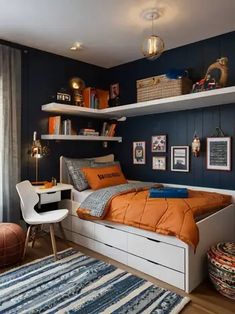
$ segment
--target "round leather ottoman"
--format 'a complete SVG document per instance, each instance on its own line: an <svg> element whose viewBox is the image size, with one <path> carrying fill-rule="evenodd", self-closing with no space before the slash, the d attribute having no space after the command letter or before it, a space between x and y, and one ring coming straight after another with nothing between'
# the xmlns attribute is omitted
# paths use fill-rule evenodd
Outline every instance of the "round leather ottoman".
<svg viewBox="0 0 235 314"><path fill-rule="evenodd" d="M0 223L0 267L10 266L11 265L15 264L21 260L23 252L25 240L25 233L22 228L18 225L13 223Z"/></svg>
<svg viewBox="0 0 235 314"><path fill-rule="evenodd" d="M224 243L219 243L216 245L211 247L207 253L208 261L209 276L217 291L218 291L223 295L227 297L235 300L235 243L229 242Z"/></svg>

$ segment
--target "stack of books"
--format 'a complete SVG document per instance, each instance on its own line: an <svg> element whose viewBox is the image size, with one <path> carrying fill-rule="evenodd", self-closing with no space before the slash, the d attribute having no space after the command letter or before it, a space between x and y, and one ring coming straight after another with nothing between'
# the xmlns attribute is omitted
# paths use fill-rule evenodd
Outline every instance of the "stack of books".
<svg viewBox="0 0 235 314"><path fill-rule="evenodd" d="M110 123L104 122L103 125L101 133L102 137L103 136L113 137L115 135L116 125L118 124L114 123Z"/></svg>
<svg viewBox="0 0 235 314"><path fill-rule="evenodd" d="M83 95L84 107L96 109L103 109L108 107L109 93L109 91L98 89L90 87L88 87L83 90Z"/></svg>
<svg viewBox="0 0 235 314"><path fill-rule="evenodd" d="M99 136L99 132L95 131L95 129L88 128L84 128L79 131L79 135L90 136Z"/></svg>

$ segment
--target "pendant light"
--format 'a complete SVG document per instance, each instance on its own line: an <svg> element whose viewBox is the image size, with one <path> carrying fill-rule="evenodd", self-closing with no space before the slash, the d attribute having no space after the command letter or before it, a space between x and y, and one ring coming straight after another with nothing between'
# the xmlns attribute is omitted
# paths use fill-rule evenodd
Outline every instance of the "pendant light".
<svg viewBox="0 0 235 314"><path fill-rule="evenodd" d="M145 57L149 60L154 60L158 58L163 52L165 47L164 44L163 40L158 36L156 35L154 35L154 26L153 24L155 19L159 18L159 13L153 10L149 12L146 13L144 17L146 20L151 20L152 22L152 35L151 35L145 39L142 45L142 52Z"/></svg>

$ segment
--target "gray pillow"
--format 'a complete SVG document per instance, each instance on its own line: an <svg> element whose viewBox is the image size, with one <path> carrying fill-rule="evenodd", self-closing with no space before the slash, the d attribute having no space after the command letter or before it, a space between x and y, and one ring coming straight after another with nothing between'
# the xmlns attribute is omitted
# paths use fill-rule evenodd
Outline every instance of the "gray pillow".
<svg viewBox="0 0 235 314"><path fill-rule="evenodd" d="M90 167L91 165L92 160L82 159L64 158L65 159L65 163L67 167L69 174L73 182L74 187L79 191L81 191L85 190L89 188L89 185L84 174L81 170L81 168L86 167Z"/></svg>
<svg viewBox="0 0 235 314"><path fill-rule="evenodd" d="M111 166L116 165L118 165L121 169L119 161L105 162L101 162L91 161L91 167L94 168L99 168Z"/></svg>

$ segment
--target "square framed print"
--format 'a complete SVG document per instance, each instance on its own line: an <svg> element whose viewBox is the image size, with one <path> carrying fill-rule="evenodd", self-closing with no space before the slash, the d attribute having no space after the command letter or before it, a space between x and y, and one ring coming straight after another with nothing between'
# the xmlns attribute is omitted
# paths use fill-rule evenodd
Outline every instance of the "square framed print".
<svg viewBox="0 0 235 314"><path fill-rule="evenodd" d="M218 170L231 171L231 137L208 137L207 140L207 150L206 157L207 165L207 169L212 170Z"/></svg>
<svg viewBox="0 0 235 314"><path fill-rule="evenodd" d="M152 152L158 152L158 153L162 152L162 153L166 152L167 136L165 135L154 135L156 136L152 136L151 149Z"/></svg>
<svg viewBox="0 0 235 314"><path fill-rule="evenodd" d="M146 146L144 141L140 141L142 142L133 142L133 164L145 164L146 162L146 151L145 146Z"/></svg>
<svg viewBox="0 0 235 314"><path fill-rule="evenodd" d="M171 149L171 171L189 172L189 146L172 146Z"/></svg>
<svg viewBox="0 0 235 314"><path fill-rule="evenodd" d="M154 170L158 170L165 171L166 169L166 157L164 156L153 156L152 159L152 169Z"/></svg>

